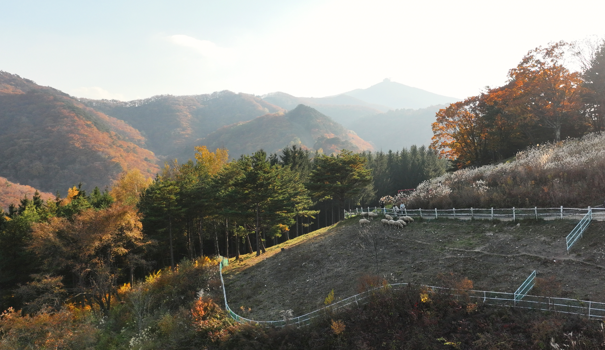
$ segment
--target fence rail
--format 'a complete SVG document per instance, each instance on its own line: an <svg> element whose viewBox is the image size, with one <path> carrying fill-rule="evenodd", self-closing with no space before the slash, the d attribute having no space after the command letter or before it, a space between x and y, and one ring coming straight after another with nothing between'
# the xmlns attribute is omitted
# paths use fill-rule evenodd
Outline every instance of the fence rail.
<svg viewBox="0 0 605 350"><path fill-rule="evenodd" d="M506 220L550 218L575 218L580 219L579 223L569 235L567 240L568 250L581 236L588 226L591 220L597 218L605 221L605 208L566 208L562 206L558 208L496 208L428 209L409 209L397 210L393 208L357 208L353 211L344 210L345 218L368 215L367 213L372 212L397 216L403 215L410 216L417 216L428 219L448 218L473 219L495 219ZM546 297L527 295L534 285L536 271L534 271L514 293L472 290L464 291L464 295L472 300L489 305L508 306L581 315L591 318L605 318L605 303L564 298ZM297 317L286 317L282 320L266 321L252 320L236 314L228 305L225 286L222 273L223 263L222 258L219 267L220 275L226 310L231 317L238 322L247 322L282 327L289 324L300 326L309 324L312 319L329 310L332 311L358 304L368 298L375 290L366 291L336 302L330 305ZM460 296L460 291L433 286L422 286L434 291L441 291ZM407 282L389 285L393 288L402 288L408 286Z"/></svg>
<svg viewBox="0 0 605 350"><path fill-rule="evenodd" d="M378 207L356 208L353 210L344 210L345 218L364 215L364 213L371 212L393 215L403 215L421 217L425 219L450 218L469 219L498 219L503 220L538 219L543 218L576 219L581 220L589 213L591 213L591 219L598 220L605 220L605 208L566 208L562 206L557 208L540 208L536 207L532 208L478 208L426 209L425 208L396 210L393 208L382 208Z"/></svg>
<svg viewBox="0 0 605 350"><path fill-rule="evenodd" d="M475 290L459 290L434 286L420 286L430 291L447 293L456 297L463 297L475 302L487 305L523 308L544 311L549 311L586 316L590 318L605 318L605 303L574 299L528 295L518 298L517 292L513 293ZM222 272L222 259L219 265L220 275L224 296L226 310L231 317L238 322L252 323L280 327L288 325L294 325L298 327L310 324L312 319L321 315L328 311L334 311L362 303L370 296L384 287L371 290L351 296L319 309L300 316L271 321L262 321L249 319L241 316L232 311L228 305ZM400 289L407 287L409 283L396 283L388 286L389 288Z"/></svg>
<svg viewBox="0 0 605 350"><path fill-rule="evenodd" d="M592 211L590 207L585 216L582 219L570 233L566 238L567 251L569 252L570 248L581 238L583 234L590 224L592 220Z"/></svg>
<svg viewBox="0 0 605 350"><path fill-rule="evenodd" d="M521 285L515 292L514 295L514 300L517 301L521 300L534 286L535 284L536 271L534 270L530 275Z"/></svg>

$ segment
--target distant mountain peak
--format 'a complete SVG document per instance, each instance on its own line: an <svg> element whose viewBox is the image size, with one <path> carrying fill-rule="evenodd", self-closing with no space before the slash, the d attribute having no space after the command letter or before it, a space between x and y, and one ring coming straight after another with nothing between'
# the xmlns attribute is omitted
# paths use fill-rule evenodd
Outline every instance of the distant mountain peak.
<svg viewBox="0 0 605 350"><path fill-rule="evenodd" d="M450 97L437 94L421 89L402 84L394 81L386 77L384 80L365 89L358 89L346 92L342 95L348 95L369 103L386 106L392 109L420 109L435 105L448 104L459 101L459 98Z"/></svg>

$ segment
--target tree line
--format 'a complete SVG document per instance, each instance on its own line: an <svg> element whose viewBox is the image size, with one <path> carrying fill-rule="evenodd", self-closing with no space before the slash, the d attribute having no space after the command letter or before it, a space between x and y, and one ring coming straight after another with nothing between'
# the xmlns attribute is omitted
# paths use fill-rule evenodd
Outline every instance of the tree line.
<svg viewBox="0 0 605 350"><path fill-rule="evenodd" d="M528 52L517 66L509 71L507 83L500 87L488 88L481 94L453 104L439 111L433 124L433 141L431 147L440 152L441 156L453 161L458 168L488 164L506 159L531 146L548 142L556 142L568 137L579 137L590 131L602 132L605 128L605 44L602 40L598 47L583 56L577 46L564 42L558 42L545 47L539 47ZM580 56L583 67L576 72L569 68L569 57Z"/></svg>
<svg viewBox="0 0 605 350"><path fill-rule="evenodd" d="M259 256L270 246L337 222L343 218L343 210L352 206L377 204L378 195L414 186L430 177L442 174L446 165L434 152L424 147L385 153L381 152L356 154L346 150L331 156L311 152L296 146L287 147L278 154L268 154L261 150L229 162L227 150L217 149L214 153L202 146L196 148L195 159L179 164L176 160L166 164L154 179L146 178L136 169L124 172L111 188L104 191L95 188L89 195L80 185L69 189L65 199L57 193L55 200L43 201L37 193L32 199L25 198L17 205L11 205L6 213L0 208L0 307L20 305L33 310L40 305L61 305L66 297L107 312L115 301L112 297L120 283L132 283L152 270L169 266L174 270L182 259L193 260L205 254L239 258L241 254L254 253Z"/></svg>

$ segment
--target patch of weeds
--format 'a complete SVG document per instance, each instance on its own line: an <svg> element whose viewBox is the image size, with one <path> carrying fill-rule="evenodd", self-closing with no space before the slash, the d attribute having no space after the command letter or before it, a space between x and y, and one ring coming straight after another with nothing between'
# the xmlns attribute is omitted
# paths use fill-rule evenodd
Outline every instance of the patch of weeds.
<svg viewBox="0 0 605 350"><path fill-rule="evenodd" d="M450 242L451 247L456 248L472 248L478 245L476 238L472 237L462 237Z"/></svg>

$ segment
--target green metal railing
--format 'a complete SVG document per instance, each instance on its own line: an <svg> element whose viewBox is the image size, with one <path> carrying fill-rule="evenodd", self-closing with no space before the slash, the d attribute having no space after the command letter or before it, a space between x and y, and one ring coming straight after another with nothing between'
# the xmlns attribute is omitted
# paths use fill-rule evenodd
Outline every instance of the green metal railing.
<svg viewBox="0 0 605 350"><path fill-rule="evenodd" d="M536 271L534 270L530 275L521 285L514 293L514 298L515 302L520 300L534 287L535 283Z"/></svg>
<svg viewBox="0 0 605 350"><path fill-rule="evenodd" d="M568 253L571 248L582 236L590 224L592 220L592 211L590 206L587 213L580 221L570 233L566 238L566 244Z"/></svg>

